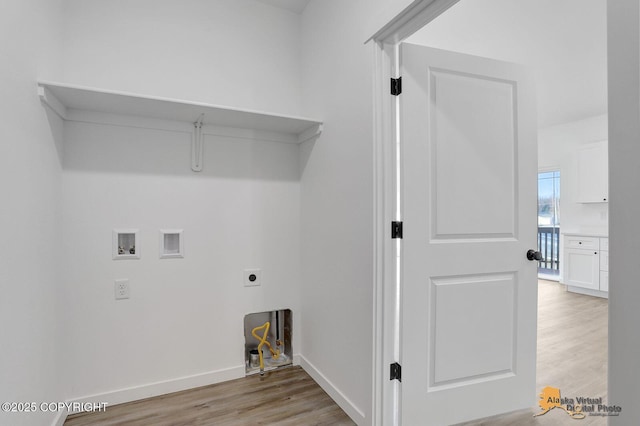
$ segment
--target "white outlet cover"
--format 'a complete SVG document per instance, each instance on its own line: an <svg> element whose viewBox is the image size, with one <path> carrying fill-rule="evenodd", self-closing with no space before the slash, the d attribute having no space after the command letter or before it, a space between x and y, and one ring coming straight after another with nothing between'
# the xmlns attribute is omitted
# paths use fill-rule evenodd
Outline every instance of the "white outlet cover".
<svg viewBox="0 0 640 426"><path fill-rule="evenodd" d="M245 287L260 286L261 284L261 269L244 269L244 278L243 282Z"/></svg>
<svg viewBox="0 0 640 426"><path fill-rule="evenodd" d="M129 299L130 297L130 286L129 279L119 279L115 281L114 286L115 298L116 300Z"/></svg>

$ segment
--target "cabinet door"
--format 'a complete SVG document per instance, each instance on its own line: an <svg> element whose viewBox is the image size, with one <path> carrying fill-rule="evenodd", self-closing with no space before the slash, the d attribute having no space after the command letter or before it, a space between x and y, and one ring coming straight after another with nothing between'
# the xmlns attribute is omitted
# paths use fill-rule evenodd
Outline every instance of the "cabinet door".
<svg viewBox="0 0 640 426"><path fill-rule="evenodd" d="M585 203L608 202L608 154L607 141L595 143L586 145L578 150L578 202Z"/></svg>
<svg viewBox="0 0 640 426"><path fill-rule="evenodd" d="M609 263L609 256L608 251L600 251L600 270L603 271L608 271Z"/></svg>
<svg viewBox="0 0 640 426"><path fill-rule="evenodd" d="M609 284L608 271L600 271L600 284L599 282L600 290L603 291L608 292L609 288Z"/></svg>
<svg viewBox="0 0 640 426"><path fill-rule="evenodd" d="M599 252L595 250L585 250L568 248L565 253L565 268L566 275L565 284L571 286L586 288L596 290L600 290L599 281Z"/></svg>

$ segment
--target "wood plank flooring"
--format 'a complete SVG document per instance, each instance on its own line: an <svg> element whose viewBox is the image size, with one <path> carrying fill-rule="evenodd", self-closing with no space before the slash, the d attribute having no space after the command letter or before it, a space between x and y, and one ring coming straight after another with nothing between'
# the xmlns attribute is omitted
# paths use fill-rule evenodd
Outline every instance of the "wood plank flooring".
<svg viewBox="0 0 640 426"><path fill-rule="evenodd" d="M109 406L105 412L76 414L68 417L64 426L109 426L116 425L139 426L169 426L192 425L199 426L210 425L223 426L276 425L289 426L310 425L343 426L355 424L313 380L302 368L296 366L267 372L263 378L257 375L217 384L119 405Z"/></svg>
<svg viewBox="0 0 640 426"><path fill-rule="evenodd" d="M221 426L266 425L355 425L348 417L300 367L292 367L267 373L263 379L257 375L228 382L110 407L105 412L74 415L67 419L64 426L97 425L101 426L120 425L144 426L213 425ZM549 385L560 389L564 397L602 397L606 400L608 302L603 299L566 292L564 285L540 280L539 289L537 391ZM588 416L582 420L571 419L565 412L555 409L539 417L532 417L540 408L534 405L528 410L466 423L465 426L548 426L572 424L579 426L606 425L606 418Z"/></svg>
<svg viewBox="0 0 640 426"><path fill-rule="evenodd" d="M561 389L561 397L601 397L607 402L607 381L608 301L604 299L567 292L565 286L555 282L539 280L537 375L537 391L540 392L546 385ZM581 420L571 419L566 412L556 409L534 419L533 414L539 412L540 408L536 405L531 409L471 422L464 423L465 426L550 426L571 424L577 426L607 425L605 417L587 416Z"/></svg>

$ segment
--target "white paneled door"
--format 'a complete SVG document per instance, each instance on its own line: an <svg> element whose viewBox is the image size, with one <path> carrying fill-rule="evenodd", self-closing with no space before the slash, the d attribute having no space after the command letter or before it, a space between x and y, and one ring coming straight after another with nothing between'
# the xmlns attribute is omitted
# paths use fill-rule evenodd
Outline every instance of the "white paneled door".
<svg viewBox="0 0 640 426"><path fill-rule="evenodd" d="M401 417L403 425L447 425L536 405L535 372L537 297L537 262L527 260L526 251L536 248L537 153L534 85L523 68L512 64L408 44L402 44L402 92L400 96L404 240L401 318Z"/></svg>

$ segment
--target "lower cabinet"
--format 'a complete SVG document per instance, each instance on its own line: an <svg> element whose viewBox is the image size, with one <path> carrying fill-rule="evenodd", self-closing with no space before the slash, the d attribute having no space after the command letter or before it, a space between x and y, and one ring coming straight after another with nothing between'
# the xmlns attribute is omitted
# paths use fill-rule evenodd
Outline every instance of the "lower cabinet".
<svg viewBox="0 0 640 426"><path fill-rule="evenodd" d="M599 281L599 259L598 252L593 250L588 250L569 248L565 252L565 271L566 275L565 280L566 285L592 289L596 290L600 290Z"/></svg>
<svg viewBox="0 0 640 426"><path fill-rule="evenodd" d="M609 288L608 283L608 238L569 234L564 236L564 265L563 283L567 285L569 291L573 291L580 292L597 296L606 297ZM606 247L606 251L601 249Z"/></svg>
<svg viewBox="0 0 640 426"><path fill-rule="evenodd" d="M609 270L608 272L609 263L608 238L600 238L600 261L599 259L600 266L600 290L608 292L609 290Z"/></svg>
<svg viewBox="0 0 640 426"><path fill-rule="evenodd" d="M608 292L609 288L609 280L608 271L600 271L600 278L599 276L600 284L600 290L603 291Z"/></svg>

